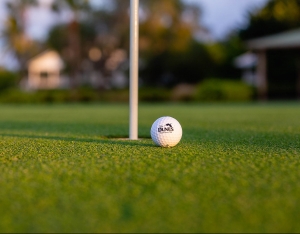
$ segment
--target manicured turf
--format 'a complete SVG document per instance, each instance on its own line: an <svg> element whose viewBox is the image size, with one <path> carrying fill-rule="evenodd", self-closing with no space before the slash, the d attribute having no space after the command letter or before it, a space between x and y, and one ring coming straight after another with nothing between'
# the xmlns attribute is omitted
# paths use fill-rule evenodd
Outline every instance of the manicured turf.
<svg viewBox="0 0 300 234"><path fill-rule="evenodd" d="M112 138L126 137L128 132L128 107L124 105L64 105L34 106L0 105L0 232L300 232L300 102L292 103L254 104L202 104L178 105L172 104L140 105L140 136L145 139L138 141L117 140ZM150 128L155 119L168 114L179 120L183 128L183 139L179 145L170 149L155 147L149 135Z"/></svg>

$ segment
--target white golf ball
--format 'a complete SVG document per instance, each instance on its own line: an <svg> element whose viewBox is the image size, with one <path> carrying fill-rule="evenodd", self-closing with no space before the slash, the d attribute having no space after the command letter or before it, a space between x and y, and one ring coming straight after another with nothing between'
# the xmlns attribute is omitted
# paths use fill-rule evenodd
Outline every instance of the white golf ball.
<svg viewBox="0 0 300 234"><path fill-rule="evenodd" d="M151 128L151 137L155 144L162 147L172 147L176 145L180 142L182 135L182 128L180 124L177 120L173 118L168 116L164 116L156 120L153 124Z"/></svg>

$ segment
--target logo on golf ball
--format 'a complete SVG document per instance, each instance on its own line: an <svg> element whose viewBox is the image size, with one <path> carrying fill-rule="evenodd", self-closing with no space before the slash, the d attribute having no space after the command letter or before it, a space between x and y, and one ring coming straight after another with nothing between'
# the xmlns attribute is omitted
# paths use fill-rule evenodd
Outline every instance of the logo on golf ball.
<svg viewBox="0 0 300 234"><path fill-rule="evenodd" d="M182 129L180 123L175 119L171 117L167 116L158 119L154 122L151 128L151 137L155 144L162 147L172 147L176 145L180 142L182 135Z"/></svg>
<svg viewBox="0 0 300 234"><path fill-rule="evenodd" d="M167 123L167 124L164 125L166 126L161 125L159 126L158 131L160 133L170 133L174 131L174 128L173 128L171 123Z"/></svg>

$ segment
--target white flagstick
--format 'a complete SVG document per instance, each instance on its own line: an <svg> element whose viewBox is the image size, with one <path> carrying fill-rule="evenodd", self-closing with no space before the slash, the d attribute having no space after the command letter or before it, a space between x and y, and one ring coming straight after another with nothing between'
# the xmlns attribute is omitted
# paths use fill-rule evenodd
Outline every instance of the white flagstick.
<svg viewBox="0 0 300 234"><path fill-rule="evenodd" d="M130 131L129 136L130 140L138 140L138 74L138 69L139 49L138 45L139 35L139 0L131 0L130 5L130 62Z"/></svg>

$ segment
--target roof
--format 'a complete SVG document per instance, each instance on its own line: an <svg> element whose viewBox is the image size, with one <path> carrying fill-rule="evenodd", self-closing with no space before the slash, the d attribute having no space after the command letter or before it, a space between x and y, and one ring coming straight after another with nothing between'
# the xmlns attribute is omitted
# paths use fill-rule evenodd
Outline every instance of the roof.
<svg viewBox="0 0 300 234"><path fill-rule="evenodd" d="M42 50L44 51L40 52L34 56L32 57L28 60L28 63L30 63L35 60L39 59L50 54L57 56L55 57L60 57L60 56L57 51L50 49L45 49L47 50Z"/></svg>
<svg viewBox="0 0 300 234"><path fill-rule="evenodd" d="M43 52L34 57L28 61L28 69L33 70L53 70L62 69L64 66L63 62L60 56L56 51L52 50L47 50Z"/></svg>
<svg viewBox="0 0 300 234"><path fill-rule="evenodd" d="M296 29L296 30L287 31L282 33L277 34L259 38L251 40L247 42L247 47L250 49L259 50L270 49L274 49L295 48L300 48L300 29Z"/></svg>

